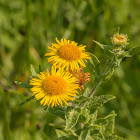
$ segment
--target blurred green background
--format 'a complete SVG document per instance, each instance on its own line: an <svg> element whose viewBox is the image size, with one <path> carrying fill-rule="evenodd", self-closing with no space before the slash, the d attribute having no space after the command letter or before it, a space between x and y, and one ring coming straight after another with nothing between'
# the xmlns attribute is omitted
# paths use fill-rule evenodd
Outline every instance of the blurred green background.
<svg viewBox="0 0 140 140"><path fill-rule="evenodd" d="M127 34L129 38L129 44L127 49L140 46L140 0L60 0L12 0L14 1L6 0L0 0L0 140L46 140L54 140L62 135L60 131L64 125L64 121L48 113L37 101L33 100L23 106L18 105L33 94L15 85L13 81L26 81L28 76L30 75L30 64L33 65L37 72L39 71L38 66L41 65L43 71L50 67L44 55L47 50L47 46L54 42L57 36L59 40L64 37L67 39L73 40L81 44L87 45L87 51L94 53L103 64L107 58L107 57L101 49L91 41L94 39L103 44L111 44L110 37L114 34L120 26L120 32ZM113 110L118 114L116 118L116 126L115 133L129 140L140 140L140 53L131 58L124 59L120 66L110 80L102 84L97 91L96 95L105 94L111 94L116 96L116 99L109 102L99 110L99 117L103 117ZM93 75L91 75L91 82L85 86L92 88L94 81ZM86 71L91 71L90 65L88 62Z"/></svg>

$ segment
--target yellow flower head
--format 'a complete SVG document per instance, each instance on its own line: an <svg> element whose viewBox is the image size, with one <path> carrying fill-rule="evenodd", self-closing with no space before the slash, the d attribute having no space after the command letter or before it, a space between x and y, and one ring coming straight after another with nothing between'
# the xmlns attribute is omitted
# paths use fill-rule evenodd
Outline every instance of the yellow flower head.
<svg viewBox="0 0 140 140"><path fill-rule="evenodd" d="M85 47L87 46L80 45L78 46L76 42L68 40L65 39L65 38L60 41L56 38L57 43L58 44L54 43L53 42L51 47L48 47L48 53L45 54L45 56L49 56L48 58L48 62L52 63L53 65L57 67L57 68L61 66L62 68L66 68L66 70L70 69L71 70L76 70L74 69L78 70L81 67L86 67L85 63L86 59L90 59L90 58L87 52L85 52Z"/></svg>
<svg viewBox="0 0 140 140"><path fill-rule="evenodd" d="M68 72L66 72L62 69L60 69L56 71L56 68L53 67L51 70L51 74L47 69L47 72L40 72L40 74L37 74L37 77L39 78L32 78L30 81L30 85L34 85L33 86L31 89L31 90L35 96L36 101L41 99L40 103L45 106L45 105L53 107L54 105L56 106L60 104L63 108L63 104L62 101L67 105L68 105L67 101L72 100L72 101L74 100L73 96L76 96L76 93L78 93L76 89L80 88L79 87L79 86L76 82L76 78L72 77L72 75Z"/></svg>
<svg viewBox="0 0 140 140"><path fill-rule="evenodd" d="M128 41L127 43L128 39L127 35L116 33L118 34L114 34L112 38L111 38L113 46L114 45L116 45L126 47L124 46L128 45Z"/></svg>

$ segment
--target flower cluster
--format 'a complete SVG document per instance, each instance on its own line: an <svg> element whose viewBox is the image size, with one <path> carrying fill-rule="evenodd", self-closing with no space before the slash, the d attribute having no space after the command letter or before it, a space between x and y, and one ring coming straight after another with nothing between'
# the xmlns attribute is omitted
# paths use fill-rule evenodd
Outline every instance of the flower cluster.
<svg viewBox="0 0 140 140"><path fill-rule="evenodd" d="M90 81L90 75L89 73L85 73L82 71L83 67L86 67L85 63L87 62L87 59L90 59L89 55L85 50L86 45L79 45L75 42L74 41L66 40L65 38L60 41L56 38L57 43L53 43L52 42L51 47L48 47L48 51L45 55L50 63L52 64L52 68L50 73L48 69L47 72L40 72L40 74L37 74L37 78L32 78L30 81L30 85L34 86L30 89L35 97L36 100L40 100L41 105L45 105L53 107L59 105L63 106L63 102L67 105L68 105L67 101L74 100L74 96L76 96L77 90L80 89L84 89L83 84Z"/></svg>

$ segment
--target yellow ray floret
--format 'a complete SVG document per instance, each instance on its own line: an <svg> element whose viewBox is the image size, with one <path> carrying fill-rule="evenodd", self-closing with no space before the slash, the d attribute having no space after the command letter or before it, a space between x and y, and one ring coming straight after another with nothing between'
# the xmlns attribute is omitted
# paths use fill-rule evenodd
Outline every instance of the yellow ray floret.
<svg viewBox="0 0 140 140"><path fill-rule="evenodd" d="M37 74L37 77L39 78L32 78L30 81L30 85L34 85L33 86L31 89L32 92L35 97L36 100L40 100L41 99L40 103L42 104L40 105L46 106L44 105L50 106L51 104L51 107L56 106L60 104L63 108L63 102L67 105L68 105L67 101L72 100L72 101L74 100L74 96L76 96L77 90L79 87L79 86L76 81L76 78L72 77L72 75L68 72L66 72L62 69L57 70L53 67L51 71L51 74L47 69L47 72L40 72L40 74Z"/></svg>
<svg viewBox="0 0 140 140"><path fill-rule="evenodd" d="M57 68L61 66L62 68L66 68L66 70L70 69L71 70L79 70L80 67L86 67L85 63L87 59L90 59L89 55L86 51L85 53L85 47L87 46L83 45L79 45L79 47L76 42L68 40L65 39L65 38L60 41L56 38L57 43L58 44L54 43L53 42L51 47L48 47L48 53L45 54L45 56L48 56L48 62L52 63L53 65L57 67Z"/></svg>

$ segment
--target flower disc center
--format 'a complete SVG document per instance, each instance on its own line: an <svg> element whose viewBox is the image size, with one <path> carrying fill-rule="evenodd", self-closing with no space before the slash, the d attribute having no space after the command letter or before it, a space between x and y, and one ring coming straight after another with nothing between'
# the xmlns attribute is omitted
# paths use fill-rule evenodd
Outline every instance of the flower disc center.
<svg viewBox="0 0 140 140"><path fill-rule="evenodd" d="M81 54L80 49L79 51L78 47L73 44L66 44L68 45L64 45L59 48L57 52L58 55L62 58L66 60L71 61L79 59L79 58Z"/></svg>
<svg viewBox="0 0 140 140"><path fill-rule="evenodd" d="M59 95L65 93L67 86L66 82L62 77L58 76L52 76L48 77L44 80L42 84L43 86L43 88L46 94L51 95Z"/></svg>

